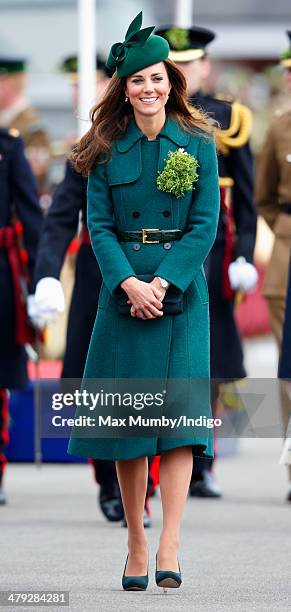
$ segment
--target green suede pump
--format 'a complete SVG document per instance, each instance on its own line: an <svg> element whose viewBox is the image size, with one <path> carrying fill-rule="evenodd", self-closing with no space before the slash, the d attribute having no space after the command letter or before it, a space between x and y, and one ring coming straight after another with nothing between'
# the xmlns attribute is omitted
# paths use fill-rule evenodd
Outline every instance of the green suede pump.
<svg viewBox="0 0 291 612"><path fill-rule="evenodd" d="M128 554L127 556L125 566L122 578L122 585L124 590L142 590L142 591L146 590L146 589L148 585L148 571L147 569L147 574L143 576L125 576L126 567L128 558Z"/></svg>
<svg viewBox="0 0 291 612"><path fill-rule="evenodd" d="M179 572L176 572L168 570L157 570L157 553L156 555L156 563L155 580L158 587L163 587L165 592L167 592L167 588L177 588L181 586L182 581L180 565L178 560Z"/></svg>

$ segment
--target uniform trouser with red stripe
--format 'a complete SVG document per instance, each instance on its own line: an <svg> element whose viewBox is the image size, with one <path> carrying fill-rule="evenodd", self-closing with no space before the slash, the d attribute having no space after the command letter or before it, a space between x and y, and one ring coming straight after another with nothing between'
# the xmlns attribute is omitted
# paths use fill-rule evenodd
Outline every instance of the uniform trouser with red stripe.
<svg viewBox="0 0 291 612"><path fill-rule="evenodd" d="M5 468L7 461L4 451L5 447L8 445L9 441L8 420L9 422L8 407L8 397L7 390L3 389L0 389L0 486L1 484Z"/></svg>

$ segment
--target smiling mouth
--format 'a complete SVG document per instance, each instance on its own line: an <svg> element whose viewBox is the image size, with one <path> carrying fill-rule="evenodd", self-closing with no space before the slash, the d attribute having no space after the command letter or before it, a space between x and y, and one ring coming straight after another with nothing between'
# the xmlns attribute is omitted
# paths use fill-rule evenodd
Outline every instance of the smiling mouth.
<svg viewBox="0 0 291 612"><path fill-rule="evenodd" d="M141 101L146 104L152 104L158 100L158 97L152 97L150 98L140 98Z"/></svg>

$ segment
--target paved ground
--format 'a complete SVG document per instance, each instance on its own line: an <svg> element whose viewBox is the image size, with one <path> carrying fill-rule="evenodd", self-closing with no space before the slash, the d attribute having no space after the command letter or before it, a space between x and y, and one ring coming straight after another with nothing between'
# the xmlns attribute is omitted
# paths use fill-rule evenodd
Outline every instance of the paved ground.
<svg viewBox="0 0 291 612"><path fill-rule="evenodd" d="M217 464L217 477L224 490L223 500L202 500L188 499L184 516L179 556L183 579L182 587L165 595L154 584L154 560L161 524L161 507L159 495L151 501L153 527L148 530L150 553L150 582L147 592L122 592L121 577L126 556L127 531L118 524L107 524L96 504L96 489L89 465L45 465L40 470L31 465L10 465L7 474L7 491L9 495L9 505L0 508L1 541L0 574L1 589L32 590L70 590L70 609L74 612L102 612L129 611L142 612L179 611L212 612L291 611L291 587L290 575L291 543L290 533L291 505L285 502L286 484L285 468L277 464L281 447L280 440L242 440L240 446L242 451L236 457L221 459ZM247 344L247 362L253 376L272 376L275 369L271 362L274 355L274 345L267 340L263 346Z"/></svg>
<svg viewBox="0 0 291 612"><path fill-rule="evenodd" d="M291 589L290 576L291 542L290 536L291 506L284 501L286 483L284 468L277 463L280 449L280 441L246 441L242 442L242 452L235 458L221 459L217 466L217 474L224 491L224 499L215 501L188 499L184 517L180 551L179 555L184 582L181 588L164 595L154 582L154 557L161 525L161 508L159 496L151 500L153 527L148 530L151 560L150 573L150 584L146 593L126 593L121 590L121 576L125 561L127 531L119 525L106 523L95 503L96 490L90 467L85 465L46 465L39 470L30 465L11 465L7 476L8 506L0 508L1 534L1 589L70 590L71 611L105 612L132 610L144 612L189 610L217 612L290 610Z"/></svg>

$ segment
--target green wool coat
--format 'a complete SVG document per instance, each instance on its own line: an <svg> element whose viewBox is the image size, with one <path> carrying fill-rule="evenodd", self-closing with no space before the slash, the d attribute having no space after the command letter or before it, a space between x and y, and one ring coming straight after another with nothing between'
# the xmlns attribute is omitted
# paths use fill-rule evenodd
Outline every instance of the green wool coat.
<svg viewBox="0 0 291 612"><path fill-rule="evenodd" d="M198 132L191 134L182 129L174 119L167 117L163 128L155 141L149 141L132 118L123 137L115 142L110 161L97 165L88 179L88 224L92 245L103 276L96 319L89 348L84 374L84 379L138 379L160 379L164 383L173 379L201 379L209 381L210 372L208 290L203 268L203 263L215 239L219 209L219 190L216 149L213 139ZM195 427L184 436L180 429L179 436L136 436L124 437L120 432L114 437L78 437L78 429L73 427L68 449L69 454L112 460L158 455L163 451L190 444L194 455L213 456L213 437L211 429L202 433ZM184 309L182 314L162 317L147 321L118 314L114 291L125 278L140 274L151 274L162 277L184 291ZM156 185L157 172L163 170L168 152L182 148L199 160L198 181L180 199L158 189ZM175 229L188 229L181 240L163 244L122 243L118 240L116 229L126 231L144 228ZM197 394L196 416L202 414L212 416L208 392L204 397L202 406ZM183 415L185 406L178 405L178 412ZM162 412L167 416L167 401ZM191 400L195 412L195 396Z"/></svg>

